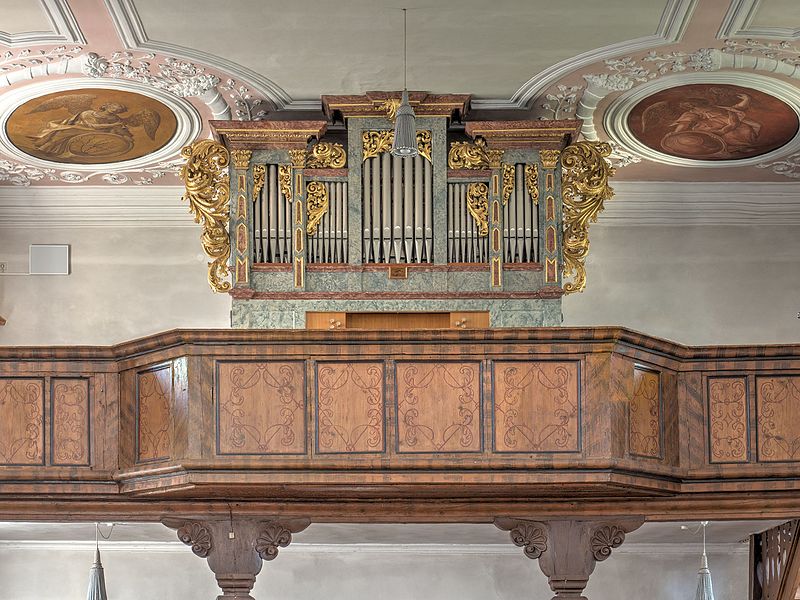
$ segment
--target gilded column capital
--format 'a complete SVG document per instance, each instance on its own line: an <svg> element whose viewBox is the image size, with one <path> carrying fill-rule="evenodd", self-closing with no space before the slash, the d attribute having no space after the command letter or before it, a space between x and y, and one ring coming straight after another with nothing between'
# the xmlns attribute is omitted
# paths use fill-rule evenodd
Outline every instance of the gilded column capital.
<svg viewBox="0 0 800 600"><path fill-rule="evenodd" d="M246 149L234 149L230 151L230 154L234 164L234 168L238 170L245 170L248 168L252 154L252 150Z"/></svg>
<svg viewBox="0 0 800 600"><path fill-rule="evenodd" d="M543 168L548 169L555 169L557 166L559 158L561 154L561 150L543 149L539 151L539 152L542 163Z"/></svg>

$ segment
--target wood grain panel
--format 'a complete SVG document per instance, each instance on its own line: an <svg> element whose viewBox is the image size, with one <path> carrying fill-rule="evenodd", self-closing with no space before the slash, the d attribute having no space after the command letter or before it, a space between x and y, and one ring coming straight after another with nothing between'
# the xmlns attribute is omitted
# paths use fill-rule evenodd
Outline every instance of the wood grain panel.
<svg viewBox="0 0 800 600"><path fill-rule="evenodd" d="M172 363L137 373L136 398L137 445L136 452L136 462L146 462L170 458L172 443L172 428L173 380Z"/></svg>
<svg viewBox="0 0 800 600"><path fill-rule="evenodd" d="M494 449L499 452L579 452L581 443L579 428L580 424L579 364L575 362L543 362L497 362L494 366Z"/></svg>
<svg viewBox="0 0 800 600"><path fill-rule="evenodd" d="M323 362L317 364L316 421L317 435L317 453L381 453L384 449L384 368L382 363L374 362L355 363Z"/></svg>
<svg viewBox="0 0 800 600"><path fill-rule="evenodd" d="M397 364L397 411L398 453L477 452L482 451L481 367L479 362L406 362Z"/></svg>
<svg viewBox="0 0 800 600"><path fill-rule="evenodd" d="M9 465L42 465L44 461L44 380L37 378L0 378L0 464Z"/></svg>
<svg viewBox="0 0 800 600"><path fill-rule="evenodd" d="M90 413L89 378L52 378L51 383L51 436L50 459L52 465L79 466L87 466L90 462Z"/></svg>
<svg viewBox="0 0 800 600"><path fill-rule="evenodd" d="M217 448L218 454L247 454L262 455L285 454L305 454L306 445L305 363L301 361L283 362L272 361L268 362L218 362Z"/></svg>
<svg viewBox="0 0 800 600"><path fill-rule="evenodd" d="M756 377L756 393L758 432L758 459L762 462L800 461L800 376Z"/></svg>
<svg viewBox="0 0 800 600"><path fill-rule="evenodd" d="M656 372L637 367L634 370L634 384L630 407L629 428L630 454L650 458L660 458L662 454L662 408L660 382L660 374Z"/></svg>
<svg viewBox="0 0 800 600"><path fill-rule="evenodd" d="M709 377L708 382L708 436L709 458L711 463L739 463L748 461L748 405L747 382L745 377Z"/></svg>

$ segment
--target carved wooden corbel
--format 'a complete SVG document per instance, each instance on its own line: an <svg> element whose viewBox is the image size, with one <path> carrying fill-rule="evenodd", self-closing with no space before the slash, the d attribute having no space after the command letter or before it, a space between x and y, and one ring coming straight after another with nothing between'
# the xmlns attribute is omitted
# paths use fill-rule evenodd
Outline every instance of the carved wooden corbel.
<svg viewBox="0 0 800 600"><path fill-rule="evenodd" d="M311 523L305 519L211 519L205 520L174 518L165 518L161 522L168 527L176 530L179 540L191 548L192 552L199 557L206 559L223 593L216 600L253 600L250 594L263 562L276 559L280 548L289 546L293 534L303 530Z"/></svg>
<svg viewBox="0 0 800 600"><path fill-rule="evenodd" d="M545 575L554 594L553 600L586 600L582 593L596 564L608 558L614 549L623 543L627 534L641 526L645 519L637 517L616 519L590 520L561 520L533 521L504 518L495 519L495 525L499 528L510 532L512 543L522 548L525 555L532 559L538 559L540 568Z"/></svg>

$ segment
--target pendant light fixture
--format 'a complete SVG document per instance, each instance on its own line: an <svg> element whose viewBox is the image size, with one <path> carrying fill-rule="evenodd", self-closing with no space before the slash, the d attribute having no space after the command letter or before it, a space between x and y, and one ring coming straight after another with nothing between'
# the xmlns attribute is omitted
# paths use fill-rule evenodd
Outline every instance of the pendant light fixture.
<svg viewBox="0 0 800 600"><path fill-rule="evenodd" d="M391 151L392 155L405 158L418 156L416 137L416 118L412 107L409 102L407 87L407 9L403 8L404 32L404 52L403 56L404 76L404 82L401 102L397 109L393 142Z"/></svg>
<svg viewBox="0 0 800 600"><path fill-rule="evenodd" d="M714 600L711 576L706 551L706 528L709 521L702 521L703 543L703 552L701 560L701 567L698 573L698 585L695 597L695 600Z"/></svg>
<svg viewBox="0 0 800 600"><path fill-rule="evenodd" d="M96 533L95 538L96 544L94 562L90 570L89 582L87 594L87 600L107 600L107 594L104 576L104 572L100 557L99 546L99 524L95 523ZM111 532L108 533L110 538ZM104 539L107 539L104 535Z"/></svg>

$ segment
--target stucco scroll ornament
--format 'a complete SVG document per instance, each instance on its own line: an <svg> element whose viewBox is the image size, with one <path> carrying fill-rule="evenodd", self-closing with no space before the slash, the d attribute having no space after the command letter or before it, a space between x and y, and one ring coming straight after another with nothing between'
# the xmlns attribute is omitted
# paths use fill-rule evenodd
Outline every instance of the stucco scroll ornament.
<svg viewBox="0 0 800 600"><path fill-rule="evenodd" d="M474 142L452 142L448 156L448 165L450 169L487 169L500 167L503 154L503 150L492 150L487 148L485 139L477 137Z"/></svg>
<svg viewBox="0 0 800 600"><path fill-rule="evenodd" d="M230 257L231 249L228 227L229 217L229 179L227 171L230 159L227 149L215 140L204 139L183 148L182 156L187 160L180 172L180 177L184 182L186 191L181 199L188 201L196 222L203 225L201 241L205 253L212 259L208 264L208 283L215 292L228 292L232 286L226 279L229 274L228 261Z"/></svg>
<svg viewBox="0 0 800 600"><path fill-rule="evenodd" d="M210 531L197 522L187 522L177 530L177 535L180 541L186 545L191 547L192 552L199 557L204 558L208 557L212 547L212 539Z"/></svg>
<svg viewBox="0 0 800 600"><path fill-rule="evenodd" d="M531 559L538 559L547 549L547 535L544 527L533 523L520 523L510 531L510 536L513 543L518 547L522 547L525 556Z"/></svg>
<svg viewBox="0 0 800 600"><path fill-rule="evenodd" d="M564 293L582 292L586 285L585 260L589 250L588 228L591 222L596 222L598 216L604 207L604 202L613 198L613 188L609 187L608 180L616 172L606 159L613 150L608 143L581 141L566 148L561 154L562 170L563 226L564 278L574 277L573 281L564 283Z"/></svg>
<svg viewBox="0 0 800 600"><path fill-rule="evenodd" d="M346 164L346 153L343 146L337 143L323 142L319 142L312 147L307 156L305 166L309 168L343 168Z"/></svg>
<svg viewBox="0 0 800 600"><path fill-rule="evenodd" d="M324 183L316 181L308 182L306 189L307 213L307 232L311 237L317 233L319 223L328 210L329 202L328 190Z"/></svg>
<svg viewBox="0 0 800 600"><path fill-rule="evenodd" d="M279 547L286 547L292 542L292 534L290 530L277 523L270 523L261 531L255 541L255 549L263 560L267 561L275 559L279 552Z"/></svg>
<svg viewBox="0 0 800 600"><path fill-rule="evenodd" d="M467 207L471 215L477 224L480 236L488 236L488 201L489 189L487 184L478 182L469 184L467 191Z"/></svg>

